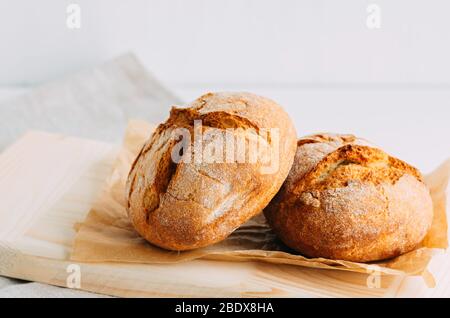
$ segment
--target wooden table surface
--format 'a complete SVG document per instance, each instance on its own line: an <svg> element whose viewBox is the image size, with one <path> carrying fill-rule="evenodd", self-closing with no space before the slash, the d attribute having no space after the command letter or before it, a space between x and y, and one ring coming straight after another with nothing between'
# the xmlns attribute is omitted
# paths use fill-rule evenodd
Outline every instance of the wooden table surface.
<svg viewBox="0 0 450 318"><path fill-rule="evenodd" d="M445 253L433 259L430 269L438 283L434 289L427 288L421 277L381 277L381 288L367 288L367 275L339 271L308 269L294 266L249 262L237 263L201 260L171 265L153 265L98 263L85 263L73 264L69 259L72 243L75 233L74 224L83 220L109 172L118 147L106 143L39 132L30 132L0 155L0 275L41 282L64 287L71 286L74 270L80 273L80 288L92 292L119 296L234 297L246 296L257 297L389 297L393 296L416 297L450 296L450 257Z"/></svg>

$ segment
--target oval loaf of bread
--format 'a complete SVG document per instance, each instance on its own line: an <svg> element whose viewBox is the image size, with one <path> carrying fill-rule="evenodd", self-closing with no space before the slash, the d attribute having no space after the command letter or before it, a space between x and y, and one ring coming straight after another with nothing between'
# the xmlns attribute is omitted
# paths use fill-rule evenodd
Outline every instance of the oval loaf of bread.
<svg viewBox="0 0 450 318"><path fill-rule="evenodd" d="M418 246L431 226L433 214L431 197L419 171L406 163L389 155L365 141L350 135L318 134L300 139L292 168L286 181L280 191L264 211L266 217L276 233L286 245L306 256L362 262L375 261L394 257L412 250Z"/></svg>
<svg viewBox="0 0 450 318"><path fill-rule="evenodd" d="M180 251L207 246L224 239L242 224L255 215L261 212L279 190L290 170L296 152L296 134L294 126L289 117L278 104L268 99L248 93L209 93L199 98L185 108L172 108L169 119L158 127L143 147L132 167L127 181L128 214L136 230L147 240L153 244L166 249ZM189 139L188 146L198 150L219 149L221 156L225 152L232 157L223 156L224 162L207 160L207 158L191 156L192 160L174 162L172 155L180 140L174 137L180 128L194 136L198 131L202 133L202 143L197 143L195 137ZM258 141L267 149L271 149L276 169L270 171L263 160L244 160L236 154L244 152L245 158L251 157L253 149L249 146L243 150L237 145L225 147L224 140L229 136L247 142ZM201 123L200 129L196 124Z"/></svg>

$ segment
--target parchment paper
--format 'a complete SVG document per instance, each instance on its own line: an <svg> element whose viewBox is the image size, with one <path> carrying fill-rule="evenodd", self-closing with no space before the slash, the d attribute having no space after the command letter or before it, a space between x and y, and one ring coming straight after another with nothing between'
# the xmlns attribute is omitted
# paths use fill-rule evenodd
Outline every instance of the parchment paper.
<svg viewBox="0 0 450 318"><path fill-rule="evenodd" d="M425 178L430 189L434 205L434 218L432 226L421 247L416 250L390 260L369 264L319 258L311 259L302 256L283 245L276 237L266 223L262 213L242 226L225 240L212 246L187 252L171 252L156 247L147 242L136 233L128 219L126 211L125 184L131 164L145 141L151 134L153 126L143 121L131 121L128 126L123 146L119 153L110 178L107 180L103 191L83 223L77 225L78 229L71 258L75 261L92 262L160 263L176 263L200 258L233 261L261 261L280 264L288 264L316 268L343 270L366 273L377 269L381 274L400 275L419 275L430 276L426 269L436 248L444 249L448 247L446 212L446 193L450 172L450 159Z"/></svg>

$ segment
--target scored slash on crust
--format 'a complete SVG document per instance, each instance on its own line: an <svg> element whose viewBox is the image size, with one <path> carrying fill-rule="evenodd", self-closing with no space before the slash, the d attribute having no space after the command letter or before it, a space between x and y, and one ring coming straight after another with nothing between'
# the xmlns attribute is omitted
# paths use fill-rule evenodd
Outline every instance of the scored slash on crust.
<svg viewBox="0 0 450 318"><path fill-rule="evenodd" d="M142 236L155 245L172 250L185 250L210 245L225 238L238 227L263 209L280 188L289 171L295 154L296 138L295 129L287 114L274 101L247 93L210 93L201 97L186 108L173 108L167 121L159 126L140 152L131 169L127 183L128 213L133 225ZM280 161L278 173L271 175L260 174L261 163L222 163L188 162L173 163L170 156L176 143L170 136L175 129L184 128L193 132L195 120L201 120L203 130L216 129L220 131L231 128L244 129L244 134L258 134L263 128L276 128L280 130L280 139L285 142L279 144ZM272 144L272 136L268 134L267 143Z"/></svg>
<svg viewBox="0 0 450 318"><path fill-rule="evenodd" d="M417 169L371 145L366 141L350 135L319 134L300 139L294 163L289 175L281 190L264 211L268 221L285 244L306 256L362 262L375 261L397 256L412 250L418 246L430 228L433 214L431 197Z"/></svg>

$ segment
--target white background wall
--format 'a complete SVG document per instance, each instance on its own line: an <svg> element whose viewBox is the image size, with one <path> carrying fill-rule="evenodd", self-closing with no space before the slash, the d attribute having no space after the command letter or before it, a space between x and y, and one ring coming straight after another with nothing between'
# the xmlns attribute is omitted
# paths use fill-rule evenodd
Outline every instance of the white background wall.
<svg viewBox="0 0 450 318"><path fill-rule="evenodd" d="M450 2L445 0L343 0L339 1L305 0L82 0L75 1L60 0L0 0L1 70L0 83L25 83L42 81L90 64L94 64L121 53L125 50L133 50L159 78L169 83L185 84L213 83L331 83L389 82L394 83L450 83L450 18ZM66 6L74 1L82 8L82 29L72 31L66 28ZM367 7L369 3L377 3L382 10L382 24L380 30L371 30L366 27Z"/></svg>
<svg viewBox="0 0 450 318"><path fill-rule="evenodd" d="M391 152L428 171L449 156L450 112L450 2L443 0L343 0L339 1L303 0L183 0L74 0L0 0L0 85L7 86L31 85L60 77L71 72L97 64L128 51L135 52L148 69L183 98L190 99L207 90L249 90L271 97L284 105L295 121L300 135L320 130L356 133L373 140ZM81 29L71 30L66 27L66 6L73 1L81 6ZM366 26L367 6L373 2L381 6L381 29L371 30Z"/></svg>

